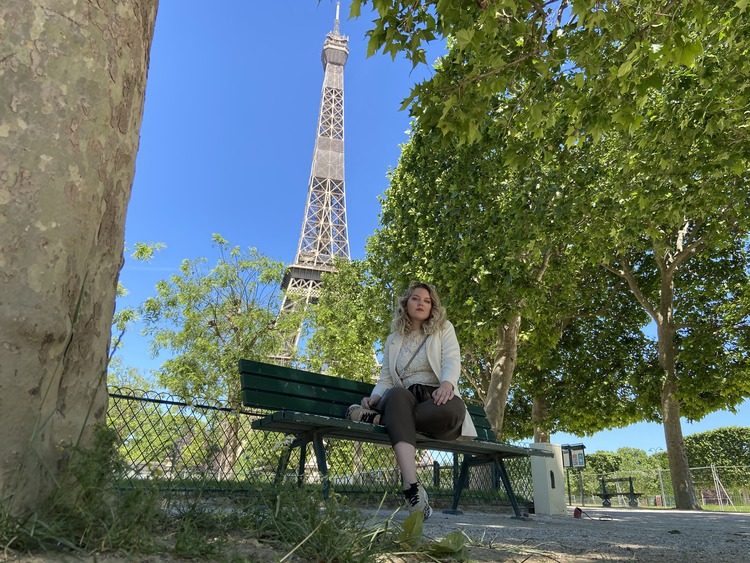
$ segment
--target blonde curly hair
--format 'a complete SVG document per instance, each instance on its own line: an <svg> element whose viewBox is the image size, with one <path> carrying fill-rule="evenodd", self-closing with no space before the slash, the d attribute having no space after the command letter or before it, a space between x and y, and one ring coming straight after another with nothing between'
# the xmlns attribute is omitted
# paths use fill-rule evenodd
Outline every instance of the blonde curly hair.
<svg viewBox="0 0 750 563"><path fill-rule="evenodd" d="M426 335L433 334L441 328L446 320L446 312L441 303L435 287L433 285L423 282L413 282L399 300L391 325L391 331L403 335L410 333L413 329L407 311L407 303L415 289L421 288L428 291L431 301L431 309L429 318L421 324L421 332Z"/></svg>

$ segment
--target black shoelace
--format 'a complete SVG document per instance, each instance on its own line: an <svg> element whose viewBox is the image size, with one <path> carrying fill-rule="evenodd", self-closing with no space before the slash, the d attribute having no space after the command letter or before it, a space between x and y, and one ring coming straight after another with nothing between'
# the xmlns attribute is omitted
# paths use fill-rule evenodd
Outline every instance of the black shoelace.
<svg viewBox="0 0 750 563"><path fill-rule="evenodd" d="M365 412L367 413L363 413L359 422L374 423L375 419L378 415L378 413L376 412Z"/></svg>
<svg viewBox="0 0 750 563"><path fill-rule="evenodd" d="M414 484L409 489L404 491L404 495L406 496L407 500L412 507L416 506L420 502L418 485Z"/></svg>

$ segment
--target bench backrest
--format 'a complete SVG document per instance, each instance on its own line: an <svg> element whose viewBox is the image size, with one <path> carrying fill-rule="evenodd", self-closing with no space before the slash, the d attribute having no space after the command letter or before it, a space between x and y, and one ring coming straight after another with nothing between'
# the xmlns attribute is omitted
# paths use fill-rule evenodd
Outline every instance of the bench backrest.
<svg viewBox="0 0 750 563"><path fill-rule="evenodd" d="M613 478L609 479L605 478L601 478L602 493L608 493L606 485L609 483L625 482L629 483L630 492L632 493L634 490L633 484L633 480L632 476L627 478Z"/></svg>
<svg viewBox="0 0 750 563"><path fill-rule="evenodd" d="M340 418L344 418L348 407L353 404L358 404L364 396L369 396L374 386L373 384L335 377L289 367L242 359L239 363L243 406L262 409L294 411ZM477 430L478 439L494 441L494 433L483 409L480 405L466 404Z"/></svg>

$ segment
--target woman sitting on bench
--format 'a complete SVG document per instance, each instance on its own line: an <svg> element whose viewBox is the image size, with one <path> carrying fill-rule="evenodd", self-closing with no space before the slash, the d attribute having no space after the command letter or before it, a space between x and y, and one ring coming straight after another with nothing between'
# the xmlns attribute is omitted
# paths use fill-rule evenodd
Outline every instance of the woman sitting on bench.
<svg viewBox="0 0 750 563"><path fill-rule="evenodd" d="M346 416L352 420L384 425L387 430L401 474L405 496L410 513L421 510L426 520L432 513L426 491L417 478L415 454L417 432L443 440L476 437L476 431L464 404L456 391L460 372L460 350L453 325L447 319L435 288L428 283L413 283L399 301L384 349L381 375L370 396L363 398L360 405L352 405Z"/></svg>

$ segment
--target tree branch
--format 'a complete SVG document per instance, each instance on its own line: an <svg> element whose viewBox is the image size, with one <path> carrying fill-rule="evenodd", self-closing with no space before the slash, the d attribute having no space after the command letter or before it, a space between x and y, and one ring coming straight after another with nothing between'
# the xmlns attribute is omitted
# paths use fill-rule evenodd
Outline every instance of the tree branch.
<svg viewBox="0 0 750 563"><path fill-rule="evenodd" d="M643 293L640 288L634 275L632 270L623 256L619 256L618 259L622 265L622 269L618 269L603 262L602 266L609 271L621 277L627 282L630 289L633 293L637 300L657 323L659 319L657 312Z"/></svg>

